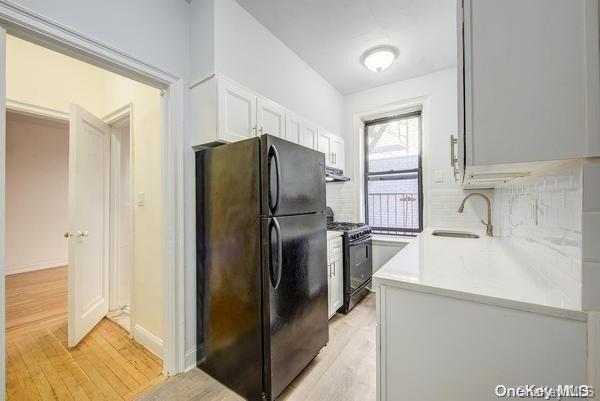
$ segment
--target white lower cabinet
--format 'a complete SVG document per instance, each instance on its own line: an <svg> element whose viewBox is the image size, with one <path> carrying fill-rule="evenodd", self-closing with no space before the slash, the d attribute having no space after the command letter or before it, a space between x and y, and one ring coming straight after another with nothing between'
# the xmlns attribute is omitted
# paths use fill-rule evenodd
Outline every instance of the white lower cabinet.
<svg viewBox="0 0 600 401"><path fill-rule="evenodd" d="M342 239L341 236L329 239L328 240L328 261L327 265L328 281L328 304L329 318L333 317L338 309L343 305L343 254Z"/></svg>

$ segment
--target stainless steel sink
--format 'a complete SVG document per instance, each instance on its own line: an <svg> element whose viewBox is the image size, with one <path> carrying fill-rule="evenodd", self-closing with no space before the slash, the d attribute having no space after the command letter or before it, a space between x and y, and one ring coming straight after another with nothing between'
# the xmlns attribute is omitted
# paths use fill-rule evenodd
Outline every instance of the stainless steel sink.
<svg viewBox="0 0 600 401"><path fill-rule="evenodd" d="M473 233L461 231L445 230L434 230L431 235L438 236L447 237L460 238L475 239L480 238L479 235Z"/></svg>

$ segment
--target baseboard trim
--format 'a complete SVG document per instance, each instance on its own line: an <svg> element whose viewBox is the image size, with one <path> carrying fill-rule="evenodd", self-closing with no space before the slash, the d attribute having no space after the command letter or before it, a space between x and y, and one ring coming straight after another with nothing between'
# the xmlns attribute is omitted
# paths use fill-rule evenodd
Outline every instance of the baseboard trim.
<svg viewBox="0 0 600 401"><path fill-rule="evenodd" d="M64 266L68 264L68 259L64 258L58 259L51 259L39 261L23 264L19 264L9 265L5 266L5 275L9 275L41 270L58 267Z"/></svg>
<svg viewBox="0 0 600 401"><path fill-rule="evenodd" d="M185 370L183 371L187 372L191 370L197 366L197 351L198 347L194 346L193 348L185 352Z"/></svg>
<svg viewBox="0 0 600 401"><path fill-rule="evenodd" d="M133 336L134 340L162 359L163 357L163 340L159 338L141 326L136 324L133 332Z"/></svg>

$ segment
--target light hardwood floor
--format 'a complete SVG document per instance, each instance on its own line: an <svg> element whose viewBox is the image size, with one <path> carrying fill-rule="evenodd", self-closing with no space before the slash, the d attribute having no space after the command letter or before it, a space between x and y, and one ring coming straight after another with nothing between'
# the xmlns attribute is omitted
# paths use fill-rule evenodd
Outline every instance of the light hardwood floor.
<svg viewBox="0 0 600 401"><path fill-rule="evenodd" d="M346 316L338 315L330 321L330 340L328 344L313 361L291 384L278 399L278 401L370 401L376 399L376 369L375 294L370 294ZM198 369L194 369L186 373L171 378L142 397L143 401L191 400L214 401L239 401L244 400Z"/></svg>
<svg viewBox="0 0 600 401"><path fill-rule="evenodd" d="M67 348L67 325L66 312L67 282L66 267L6 276L7 354L7 364L6 368L7 386L6 395L9 400L131 400L165 380L162 370L162 361L140 345L129 339L128 334L116 324L104 318L78 346L71 349Z"/></svg>

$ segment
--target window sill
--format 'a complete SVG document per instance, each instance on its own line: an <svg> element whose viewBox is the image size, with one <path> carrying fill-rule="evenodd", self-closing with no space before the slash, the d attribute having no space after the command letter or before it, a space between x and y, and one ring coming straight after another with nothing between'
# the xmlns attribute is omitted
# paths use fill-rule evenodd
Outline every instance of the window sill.
<svg viewBox="0 0 600 401"><path fill-rule="evenodd" d="M404 246L410 243L416 239L416 237L408 236L394 235L376 234L372 234L372 240L374 244L377 244L395 246L403 245Z"/></svg>

